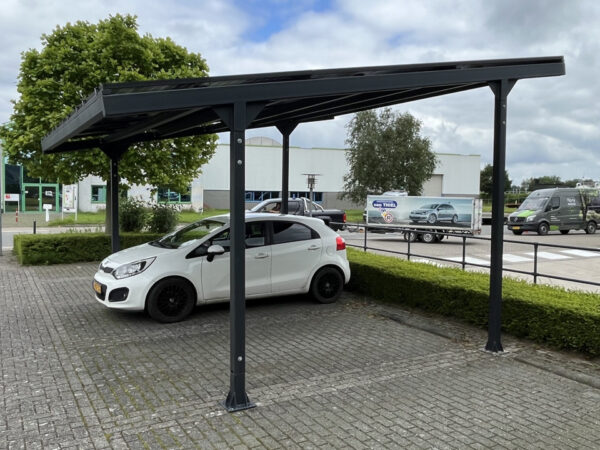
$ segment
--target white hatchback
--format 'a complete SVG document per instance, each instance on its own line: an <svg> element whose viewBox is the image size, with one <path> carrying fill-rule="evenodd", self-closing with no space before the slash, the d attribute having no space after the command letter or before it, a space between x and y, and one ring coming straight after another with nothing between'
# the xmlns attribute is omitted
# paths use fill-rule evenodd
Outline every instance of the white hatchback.
<svg viewBox="0 0 600 450"><path fill-rule="evenodd" d="M94 278L93 285L97 300L109 308L128 310L146 310L151 317L162 322L175 322L185 319L197 304L228 301L230 294L230 239L229 216L217 216L194 223L155 241L115 253L103 260ZM351 276L344 239L318 219L292 215L267 215L247 212L245 233L246 257L246 298L254 298L303 293L310 293L318 302L327 303L335 302Z"/></svg>

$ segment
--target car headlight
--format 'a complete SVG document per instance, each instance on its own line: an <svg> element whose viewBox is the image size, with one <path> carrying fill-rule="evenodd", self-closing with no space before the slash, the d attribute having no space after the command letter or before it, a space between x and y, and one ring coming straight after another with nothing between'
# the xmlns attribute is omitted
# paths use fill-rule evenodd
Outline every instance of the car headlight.
<svg viewBox="0 0 600 450"><path fill-rule="evenodd" d="M531 215L526 218L526 222L531 222L535 220L536 216L537 215Z"/></svg>
<svg viewBox="0 0 600 450"><path fill-rule="evenodd" d="M119 266L111 274L117 279L121 279L129 277L134 276L143 272L153 263L156 258L152 257L147 259L137 261Z"/></svg>

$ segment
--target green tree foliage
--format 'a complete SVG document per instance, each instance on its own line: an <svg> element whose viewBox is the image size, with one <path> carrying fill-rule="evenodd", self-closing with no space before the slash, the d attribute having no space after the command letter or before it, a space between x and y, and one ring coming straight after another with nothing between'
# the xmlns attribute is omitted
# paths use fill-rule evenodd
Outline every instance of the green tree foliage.
<svg viewBox="0 0 600 450"><path fill-rule="evenodd" d="M368 194L378 194L391 190L404 189L411 195L419 195L422 191L423 183L432 176L437 160L436 156L431 150L430 140L421 136L421 123L409 113L401 114L395 113L389 108L385 108L378 113L372 110L357 113L348 125L348 136L346 142L349 146L347 155L350 171L344 178L344 192L341 198L349 198L357 203L363 203Z"/></svg>
<svg viewBox="0 0 600 450"><path fill-rule="evenodd" d="M480 191L487 196L492 196L493 181L492 183L493 167L491 164L487 164L480 172ZM504 180L504 191L510 190L512 186L512 181L510 180L508 172L505 169Z"/></svg>
<svg viewBox="0 0 600 450"><path fill-rule="evenodd" d="M191 53L168 38L154 38L149 35L139 36L137 29L136 17L116 15L95 24L80 21L57 28L50 34L42 35L42 50L31 49L23 53L18 83L19 99L13 102L14 109L10 122L0 128L0 136L4 141L4 149L11 162L25 166L30 176L59 181L66 184L75 182L88 175L98 175L107 181L109 173L109 159L98 149L87 151L42 155L40 142L43 136L53 129L79 105L102 83L122 82L143 80L200 77L207 76L208 67L204 59L198 54ZM133 145L122 158L119 169L121 177L131 183L166 186L183 191L215 151L216 135L209 135Z"/></svg>

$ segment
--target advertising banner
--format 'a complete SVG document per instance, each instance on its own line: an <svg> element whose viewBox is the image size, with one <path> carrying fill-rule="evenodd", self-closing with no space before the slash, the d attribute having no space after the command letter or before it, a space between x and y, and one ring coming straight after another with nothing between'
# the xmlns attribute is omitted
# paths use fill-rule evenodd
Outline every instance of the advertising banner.
<svg viewBox="0 0 600 450"><path fill-rule="evenodd" d="M410 227L416 226L420 227L451 228L474 228L474 211L475 207L473 198L433 197L399 197L367 196L367 224L383 224Z"/></svg>

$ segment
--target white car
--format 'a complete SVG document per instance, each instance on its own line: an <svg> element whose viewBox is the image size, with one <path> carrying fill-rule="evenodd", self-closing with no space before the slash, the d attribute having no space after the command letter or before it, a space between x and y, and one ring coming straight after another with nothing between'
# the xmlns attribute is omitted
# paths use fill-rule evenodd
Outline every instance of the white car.
<svg viewBox="0 0 600 450"><path fill-rule="evenodd" d="M98 301L110 308L126 310L146 310L151 317L161 322L175 322L185 319L198 304L228 301L230 296L229 215L208 218L185 227L158 240L117 252L104 259L94 277L93 286ZM328 227L321 219L291 215L267 215L259 213L246 213L246 298L256 298L309 292L318 302L327 303L335 302L351 276L344 239Z"/></svg>

